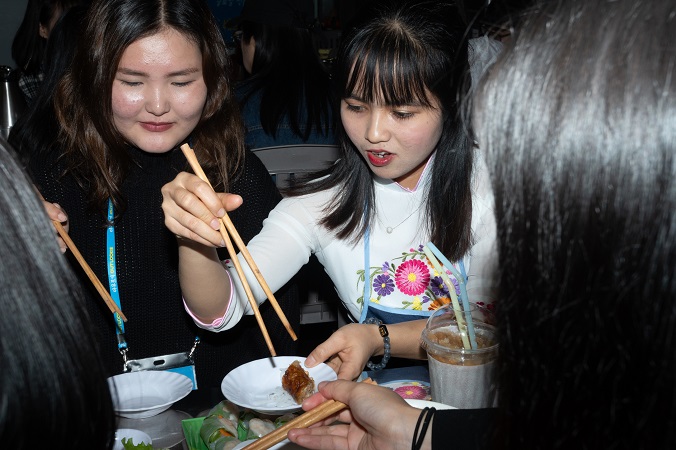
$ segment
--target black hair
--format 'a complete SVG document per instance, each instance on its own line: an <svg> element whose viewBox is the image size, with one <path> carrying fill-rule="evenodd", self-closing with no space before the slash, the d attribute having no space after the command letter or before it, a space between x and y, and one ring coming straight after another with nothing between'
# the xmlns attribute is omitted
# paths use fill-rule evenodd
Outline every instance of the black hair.
<svg viewBox="0 0 676 450"><path fill-rule="evenodd" d="M417 101L429 106L436 100L440 106L443 123L443 132L437 145L432 172L432 181L427 189L425 210L426 224L432 240L447 256L455 260L464 255L471 245L471 217L472 205L470 184L473 164L472 139L461 121L459 100L469 85L466 27L454 5L442 2L418 1L386 5L372 10L374 15L365 22L357 24L343 37L337 58L335 78L336 98L345 99L355 94L367 101L378 101L388 105L400 105ZM358 240L375 216L373 174L346 134L340 123L337 129L341 147L341 158L329 169L316 175L319 179L296 190L293 195L340 187L344 194L335 198L327 207L322 224L335 232L339 238Z"/></svg>
<svg viewBox="0 0 676 450"><path fill-rule="evenodd" d="M82 24L87 8L83 6L75 6L68 10L55 25L50 35L44 55L44 76L38 94L28 108L19 118L10 130L9 141L18 153L22 161L27 164L31 157L37 157L50 150L56 145L56 141L60 127L55 115L53 102L55 89L61 77L67 70L73 58L76 46L82 31Z"/></svg>
<svg viewBox="0 0 676 450"><path fill-rule="evenodd" d="M569 0L544 4L540 13L528 16L501 59L490 69L473 107L479 143L485 150L494 189L500 272L500 297L496 302L500 336L500 384L499 403L502 419L498 446L508 448L674 448L676 444L676 301L676 218L676 46L676 4L659 0Z"/></svg>
<svg viewBox="0 0 676 450"><path fill-rule="evenodd" d="M244 106L254 94L261 93L260 118L263 129L267 134L275 137L280 122L286 118L292 131L306 141L313 131L327 137L333 128L332 117L332 105L329 73L320 60L309 29L290 26L262 24L246 20L240 24L243 42L247 42L253 37L255 41L255 49L251 76L245 79L242 86L244 94L240 102Z"/></svg>
<svg viewBox="0 0 676 450"><path fill-rule="evenodd" d="M47 27L56 14L62 14L69 8L79 3L77 0L28 0L24 16L20 25L13 39L11 49L12 57L21 71L27 74L35 74L39 73L46 45L46 40L39 35L40 25Z"/></svg>
<svg viewBox="0 0 676 450"><path fill-rule="evenodd" d="M112 447L116 420L111 397L101 361L96 350L96 336L87 312L81 286L58 247L53 227L28 177L13 158L13 152L5 140L0 139L0 223L3 231L0 235L0 248L3 254L0 260L0 354L2 365L0 372L0 440L4 448L27 450L51 445L61 448L79 448L108 449Z"/></svg>

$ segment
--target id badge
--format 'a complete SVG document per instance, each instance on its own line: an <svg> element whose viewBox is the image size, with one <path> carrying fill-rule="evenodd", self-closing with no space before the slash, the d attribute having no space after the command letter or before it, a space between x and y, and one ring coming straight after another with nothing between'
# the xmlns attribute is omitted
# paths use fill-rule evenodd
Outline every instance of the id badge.
<svg viewBox="0 0 676 450"><path fill-rule="evenodd" d="M125 372L132 372L154 370L159 370L175 372L185 376L189 378L193 385L193 390L197 390L197 386L195 366L193 360L189 357L189 353L186 352L132 360L127 360L125 367Z"/></svg>

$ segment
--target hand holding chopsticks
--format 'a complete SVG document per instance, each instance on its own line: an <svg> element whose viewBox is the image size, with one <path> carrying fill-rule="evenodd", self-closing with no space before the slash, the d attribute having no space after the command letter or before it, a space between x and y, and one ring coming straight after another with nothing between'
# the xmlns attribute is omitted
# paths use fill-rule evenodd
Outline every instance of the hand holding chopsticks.
<svg viewBox="0 0 676 450"><path fill-rule="evenodd" d="M297 338L283 311L276 300L272 292L246 247L239 234L235 228L227 213L223 217L219 219L220 225L220 232L242 284L252 309L272 356L277 356L259 310L257 304L242 268L233 245L232 240L234 240L248 265L267 296L274 309L294 342ZM182 144L181 149L196 175L203 181L213 188L197 159L193 150L188 144Z"/></svg>
<svg viewBox="0 0 676 450"><path fill-rule="evenodd" d="M288 431L293 428L306 428L318 423L347 408L346 404L332 399L324 402L311 410L304 413L271 432L263 436L244 448L243 450L266 450L287 438ZM372 379L368 378L361 382L369 384L376 384Z"/></svg>
<svg viewBox="0 0 676 450"><path fill-rule="evenodd" d="M127 321L126 317L119 308L110 295L107 289L103 285L91 268L85 260L61 223L57 220L51 220L58 233L74 256L92 283L107 305L111 312L118 314L123 321ZM40 199L44 201L42 195L38 192Z"/></svg>

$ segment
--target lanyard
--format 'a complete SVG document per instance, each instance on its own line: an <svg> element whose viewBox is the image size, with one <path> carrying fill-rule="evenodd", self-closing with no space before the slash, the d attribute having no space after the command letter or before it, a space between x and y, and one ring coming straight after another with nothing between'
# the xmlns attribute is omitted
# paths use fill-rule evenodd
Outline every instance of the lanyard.
<svg viewBox="0 0 676 450"><path fill-rule="evenodd" d="M109 282L109 290L112 298L118 307L121 311L121 305L117 275L116 262L115 237L114 218L114 209L111 199L108 200L107 216L108 224L106 234L106 252L107 270ZM116 332L118 339L118 350L127 349L127 344L124 335L124 323L119 314L114 313L114 319L116 323Z"/></svg>

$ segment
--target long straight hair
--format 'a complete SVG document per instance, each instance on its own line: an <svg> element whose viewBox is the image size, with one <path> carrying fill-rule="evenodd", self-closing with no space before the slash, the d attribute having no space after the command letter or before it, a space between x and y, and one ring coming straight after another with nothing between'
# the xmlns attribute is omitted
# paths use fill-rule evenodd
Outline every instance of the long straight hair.
<svg viewBox="0 0 676 450"><path fill-rule="evenodd" d="M502 58L490 71L474 103L478 140L486 152L494 188L500 268L500 299L496 301L500 334L500 445L509 448L676 448L676 181L676 4L659 0L568 0L547 4L541 13L528 17Z"/></svg>
<svg viewBox="0 0 676 450"><path fill-rule="evenodd" d="M262 24L250 21L243 21L240 26L242 33L242 40L248 42L253 36L256 45L252 67L252 74L243 83L245 93L240 104L246 104L254 94L260 93L260 120L265 132L274 137L281 121L286 119L293 132L304 140L308 139L312 132L326 136L333 130L331 91L329 73L319 59L317 50L313 44L310 29L289 26Z"/></svg>
<svg viewBox="0 0 676 450"><path fill-rule="evenodd" d="M472 205L470 184L473 164L472 141L460 118L459 101L462 92L469 87L466 28L454 6L443 2L420 1L381 6L370 21L354 27L343 39L339 50L335 77L336 97L342 99L355 95L368 102L375 101L391 106L418 102L429 107L436 101L440 104L443 127L432 169L432 180L426 193L425 213L427 230L435 244L450 258L457 259L466 253L471 243L471 217ZM341 193L326 208L327 214L321 223L342 239L358 240L375 218L375 200L374 175L347 135L340 123L337 129L341 147L341 158L329 169L316 175L326 177L304 185L296 191L294 195L341 187Z"/></svg>
<svg viewBox="0 0 676 450"><path fill-rule="evenodd" d="M27 450L50 445L59 447L105 449L112 447L115 419L112 401L101 362L96 349L96 337L86 310L85 300L78 281L56 243L54 230L41 202L27 176L16 162L6 141L0 139L0 246L0 312L0 438L3 448Z"/></svg>
<svg viewBox="0 0 676 450"><path fill-rule="evenodd" d="M128 46L139 39L150 36L167 29L173 29L197 44L202 54L203 74L208 93L201 119L191 135L193 148L205 170L214 172L219 176L214 184L222 190L227 190L231 176L237 172L243 157L243 127L229 77L231 63L226 53L225 44L209 8L205 0L150 0L141 2L134 0L97 0L91 5L82 38L70 70L63 78L55 95L55 107L61 127L60 140L68 168L82 186L89 190L91 203L99 208L110 197L118 210L125 208L120 188L131 163L125 140L114 125L112 109L112 86L120 59Z"/></svg>

